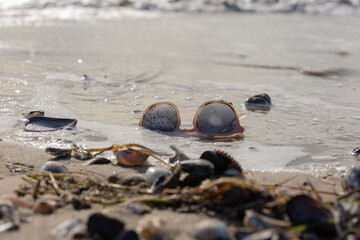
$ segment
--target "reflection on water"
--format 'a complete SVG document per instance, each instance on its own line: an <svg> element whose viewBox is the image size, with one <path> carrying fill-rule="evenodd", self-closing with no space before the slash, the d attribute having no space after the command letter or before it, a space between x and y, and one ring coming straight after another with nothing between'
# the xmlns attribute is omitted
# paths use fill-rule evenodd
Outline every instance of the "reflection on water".
<svg viewBox="0 0 360 240"><path fill-rule="evenodd" d="M360 24L359 17L306 16L258 15L185 15L179 14L150 19L131 19L91 22L56 22L47 26L31 27L24 26L0 28L0 46L8 46L1 49L0 95L1 99L0 106L1 140L15 139L43 148L49 143L67 144L69 139L94 147L104 144L136 142L163 151L167 150L169 144L174 144L191 157L199 157L203 150L220 149L230 152L246 168L261 170L284 169L290 162L292 168L310 169L306 164L312 162L324 165L344 166L358 163L349 152L359 144L359 96L358 66L360 51L358 44ZM194 137L185 137L171 134L166 135L139 128L138 124L141 114L150 104L161 101L173 102L178 106L183 124L191 122L197 109L202 103L214 99L230 100L240 114L244 113L248 116L240 121L246 132L245 139L238 141L208 141ZM21 114L36 110L44 111L47 117L77 118L79 132L46 136L37 136L23 133L24 120ZM247 111L242 105L249 97L264 92L270 94L273 104L271 112ZM316 72L322 69L348 69L347 75L333 70L327 74L303 74L298 69L311 69ZM238 64L245 66L284 66L278 69L239 67ZM283 69L287 66L297 66L296 70ZM343 50L347 55L333 54ZM233 64L218 64L218 62L228 62Z"/></svg>

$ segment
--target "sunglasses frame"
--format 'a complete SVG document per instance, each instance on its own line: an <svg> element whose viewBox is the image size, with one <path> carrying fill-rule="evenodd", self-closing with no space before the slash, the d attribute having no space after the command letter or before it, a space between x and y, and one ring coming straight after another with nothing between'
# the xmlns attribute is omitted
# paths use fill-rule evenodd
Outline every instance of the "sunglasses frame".
<svg viewBox="0 0 360 240"><path fill-rule="evenodd" d="M243 137L245 133L245 129L240 125L240 119L247 115L238 116L240 115L238 113L231 102L229 102L222 100L212 100L204 103L199 107L195 114L193 121L193 129L180 129L181 121L180 113L179 110L175 104L170 102L159 102L152 104L149 106L147 108L143 113L140 120L139 125L139 126L143 126L143 121L146 114L149 110L158 105L166 104L171 106L176 110L178 121L177 125L175 129L168 132L173 132L192 135L193 134L200 134L207 137L234 137L236 136ZM229 106L233 111L236 116L236 120L235 127L230 133L204 133L199 130L196 121L201 109L207 105L211 104L213 103L220 103Z"/></svg>

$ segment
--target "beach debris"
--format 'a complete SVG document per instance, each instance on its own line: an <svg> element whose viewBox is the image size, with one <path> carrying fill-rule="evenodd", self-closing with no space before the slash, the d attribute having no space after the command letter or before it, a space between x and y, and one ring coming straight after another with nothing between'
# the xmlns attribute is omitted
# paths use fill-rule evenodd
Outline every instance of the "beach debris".
<svg viewBox="0 0 360 240"><path fill-rule="evenodd" d="M44 111L31 111L28 113L23 113L23 116L27 119L29 119L35 117L43 117L45 115Z"/></svg>
<svg viewBox="0 0 360 240"><path fill-rule="evenodd" d="M192 231L192 237L193 237L198 240L230 240L230 235L224 223L223 223L218 220L212 219L208 219L210 220L204 220L195 225L195 226Z"/></svg>
<svg viewBox="0 0 360 240"><path fill-rule="evenodd" d="M151 185L152 184L156 181L155 180L161 177L165 177L165 178L171 175L171 172L167 169L159 167L149 167L146 172L145 174L147 182Z"/></svg>
<svg viewBox="0 0 360 240"><path fill-rule="evenodd" d="M58 162L50 161L47 162L41 166L40 170L43 171L54 173L69 173L69 170L62 164Z"/></svg>
<svg viewBox="0 0 360 240"><path fill-rule="evenodd" d="M34 166L32 165L17 162L13 163L8 162L4 164L6 165L6 166L11 172L16 173L14 172L21 173L30 172L34 170Z"/></svg>
<svg viewBox="0 0 360 240"><path fill-rule="evenodd" d="M87 224L88 233L92 239L102 240L113 239L114 239L121 234L120 233L124 230L125 223L117 219L113 218L111 218L101 213L93 213L89 218Z"/></svg>
<svg viewBox="0 0 360 240"><path fill-rule="evenodd" d="M84 166L91 165L97 165L110 164L111 162L112 161L107 158L103 157L99 157L97 158L96 158L92 160L90 160L83 164Z"/></svg>
<svg viewBox="0 0 360 240"><path fill-rule="evenodd" d="M258 94L248 98L244 103L245 108L246 108L249 110L258 110L269 111L272 105L271 99L269 95L265 93L261 93L263 94Z"/></svg>
<svg viewBox="0 0 360 240"><path fill-rule="evenodd" d="M54 131L62 129L66 129L67 130L72 129L76 126L77 120L75 119L58 118L44 117L33 117L29 119L29 120L25 125L24 129L25 131L34 132L41 132Z"/></svg>
<svg viewBox="0 0 360 240"><path fill-rule="evenodd" d="M330 219L333 217L330 211L324 207L321 203L306 195L298 195L291 198L286 204L286 212L290 220L294 225L310 223L318 223L316 224L326 223L328 219Z"/></svg>
<svg viewBox="0 0 360 240"><path fill-rule="evenodd" d="M73 148L66 149L62 148L46 148L45 151L51 155L58 156L65 155L69 152L75 152L75 156L83 160L92 158L106 151L112 151L114 154L120 166L121 165L130 167L142 165L147 159L147 158L151 156L169 167L173 168L171 165L159 157L159 154L144 146L138 144L130 143L131 144L120 145L114 144L109 147L103 148L94 148L86 149L77 144L74 145Z"/></svg>
<svg viewBox="0 0 360 240"><path fill-rule="evenodd" d="M174 145L171 144L170 147L175 153L175 155L169 158L169 162L172 163L174 163L178 161L187 160L191 158L188 157L180 150Z"/></svg>
<svg viewBox="0 0 360 240"><path fill-rule="evenodd" d="M242 168L240 164L231 156L227 153L223 151L219 150L215 150L211 151L204 151L200 157L202 159L208 160L210 162L214 165L214 174L217 175L221 175L228 169L233 168L238 170L238 172L242 173Z"/></svg>
<svg viewBox="0 0 360 240"><path fill-rule="evenodd" d="M161 239L163 240L168 239L165 234L162 230L163 229L166 222L160 216L152 215L147 215L141 219L140 220L136 229L139 234L142 238L146 240L157 239Z"/></svg>
<svg viewBox="0 0 360 240"><path fill-rule="evenodd" d="M354 149L351 153L351 155L358 156L360 156L360 147L358 147Z"/></svg>

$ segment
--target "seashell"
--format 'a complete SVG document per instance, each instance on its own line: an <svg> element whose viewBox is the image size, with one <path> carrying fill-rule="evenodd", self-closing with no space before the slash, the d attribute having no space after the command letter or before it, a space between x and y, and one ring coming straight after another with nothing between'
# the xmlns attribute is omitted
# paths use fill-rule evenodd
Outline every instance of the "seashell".
<svg viewBox="0 0 360 240"><path fill-rule="evenodd" d="M188 173L188 176L182 181L181 185L184 186L196 186L200 184L204 180L213 176L214 169L214 165L210 162L206 160L200 159L195 159L191 160L185 160L180 162L181 167L181 171L182 170Z"/></svg>
<svg viewBox="0 0 360 240"><path fill-rule="evenodd" d="M248 236L244 237L243 236L242 237L243 233L239 232L235 234L235 238L238 240L270 240L274 239L279 240L290 240L282 233L281 233L279 229L275 229L270 228L262 230L254 232L256 233L246 234Z"/></svg>
<svg viewBox="0 0 360 240"><path fill-rule="evenodd" d="M149 154L148 153L131 150L127 149L128 150L115 150L114 153L119 164L125 166L130 166L128 167L142 165L147 159L149 156Z"/></svg>
<svg viewBox="0 0 360 240"><path fill-rule="evenodd" d="M32 211L36 213L45 214L49 214L53 213L56 209L63 207L65 204L64 200L60 197L56 195L50 194L46 194L44 195L36 201L32 208Z"/></svg>
<svg viewBox="0 0 360 240"><path fill-rule="evenodd" d="M171 172L168 170L164 168L158 167L149 167L146 172L145 174L147 182L150 184L153 184L157 178L162 177L162 176L167 177L171 175Z"/></svg>
<svg viewBox="0 0 360 240"><path fill-rule="evenodd" d="M33 205L32 210L35 213L45 214L49 214L53 213L55 209L53 204L50 203L44 200L39 200Z"/></svg>
<svg viewBox="0 0 360 240"><path fill-rule="evenodd" d="M265 110L269 111L272 105L271 99L269 95L265 93L260 94L250 97L244 103L245 108L246 108L249 110Z"/></svg>
<svg viewBox="0 0 360 240"><path fill-rule="evenodd" d="M204 220L195 225L195 226L192 232L192 236L196 239L201 240L229 240L230 236L225 225L221 222L217 220Z"/></svg>
<svg viewBox="0 0 360 240"><path fill-rule="evenodd" d="M241 174L242 168L240 164L231 156L225 152L220 150L215 150L211 151L206 151L199 157L203 159L210 161L214 166L214 171L215 175L219 175L223 174L226 169L230 168L234 168L238 170Z"/></svg>
<svg viewBox="0 0 360 240"><path fill-rule="evenodd" d="M118 236L113 240L139 240L138 234L134 231L132 230L125 230L121 232L119 236Z"/></svg>
<svg viewBox="0 0 360 240"><path fill-rule="evenodd" d="M148 215L144 217L139 221L139 222L136 230L143 239L162 239L161 236L163 235L162 230L164 226L165 222L161 217L157 216Z"/></svg>
<svg viewBox="0 0 360 240"><path fill-rule="evenodd" d="M124 229L124 224L122 221L112 218L106 216L100 213L93 213L89 218L87 224L88 233L92 239L115 239Z"/></svg>
<svg viewBox="0 0 360 240"><path fill-rule="evenodd" d="M51 231L51 236L56 239L64 236L68 234L71 230L80 225L84 225L84 224L81 219L69 219L59 224L54 228Z"/></svg>
<svg viewBox="0 0 360 240"><path fill-rule="evenodd" d="M27 113L23 113L23 116L28 119L35 117L42 117L46 114L42 111L30 111L30 112L26 114Z"/></svg>
<svg viewBox="0 0 360 240"><path fill-rule="evenodd" d="M345 178L345 187L349 189L349 190L353 190L358 189L360 188L360 168L352 168L349 172Z"/></svg>
<svg viewBox="0 0 360 240"><path fill-rule="evenodd" d="M43 117L33 117L29 119L29 121L25 124L24 131L39 132L53 131L67 128L72 128L76 126L77 120L75 119L55 118Z"/></svg>
<svg viewBox="0 0 360 240"><path fill-rule="evenodd" d="M43 171L55 173L69 173L68 169L62 164L57 162L52 161L48 161L43 165L41 166L40 170Z"/></svg>
<svg viewBox="0 0 360 240"><path fill-rule="evenodd" d="M84 165L83 163L84 166L91 165L93 165L98 164L96 165L103 164L110 164L111 162L112 161L108 159L103 157L101 157L91 160L87 161Z"/></svg>
<svg viewBox="0 0 360 240"><path fill-rule="evenodd" d="M170 157L169 161L170 163L174 163L178 161L186 160L190 159L190 158L186 156L183 152L178 149L178 148L171 144L170 147L175 153L176 154L172 157Z"/></svg>
<svg viewBox="0 0 360 240"><path fill-rule="evenodd" d="M330 211L321 205L321 203L316 201L310 197L306 195L297 195L289 200L286 204L286 212L291 222L295 225L307 223L317 223L326 222L326 220L333 217Z"/></svg>
<svg viewBox="0 0 360 240"><path fill-rule="evenodd" d="M358 156L360 156L360 147L358 147L354 149L351 153L351 155Z"/></svg>

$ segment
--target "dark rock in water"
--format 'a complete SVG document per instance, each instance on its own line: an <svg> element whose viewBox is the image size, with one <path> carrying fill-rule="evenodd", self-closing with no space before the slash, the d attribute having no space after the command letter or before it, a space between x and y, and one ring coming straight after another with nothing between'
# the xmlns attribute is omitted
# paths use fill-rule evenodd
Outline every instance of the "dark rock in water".
<svg viewBox="0 0 360 240"><path fill-rule="evenodd" d="M77 120L75 119L56 118L42 117L33 117L29 119L29 120L25 125L24 129L25 131L38 132L55 131L55 130L71 128L75 127Z"/></svg>
<svg viewBox="0 0 360 240"><path fill-rule="evenodd" d="M181 185L184 186L196 186L200 184L201 184L201 182L207 178L211 178L213 175L214 169L214 165L210 162L206 160L199 159L195 159L193 160L185 160L180 162L181 165L181 169L187 173L188 173L188 175L183 181Z"/></svg>
<svg viewBox="0 0 360 240"><path fill-rule="evenodd" d="M348 189L349 187L349 190L353 190L358 189L360 188L360 168L352 168L346 177L345 180L345 184Z"/></svg>
<svg viewBox="0 0 360 240"><path fill-rule="evenodd" d="M356 148L350 153L355 156L360 156L360 147Z"/></svg>
<svg viewBox="0 0 360 240"><path fill-rule="evenodd" d="M316 201L310 197L306 195L297 195L289 200L286 204L286 212L290 220L294 225L310 223L317 223L321 224L326 222L326 220L333 217L330 211L323 207L320 202Z"/></svg>
<svg viewBox="0 0 360 240"><path fill-rule="evenodd" d="M247 99L248 100L244 102L245 107L250 110L258 110L256 109L263 110L270 110L270 108L272 105L271 99L269 95L265 93L260 94L256 95L255 95Z"/></svg>
<svg viewBox="0 0 360 240"><path fill-rule="evenodd" d="M35 117L42 117L44 116L44 112L42 111L30 111L28 114L24 113L23 114L24 117L28 119Z"/></svg>
<svg viewBox="0 0 360 240"><path fill-rule="evenodd" d="M57 162L51 161L47 161L40 169L40 170L53 173L69 173L68 169L62 164Z"/></svg>
<svg viewBox="0 0 360 240"><path fill-rule="evenodd" d="M124 229L124 223L116 219L108 217L100 213L93 213L89 218L87 224L89 234L93 240L112 240L114 239L121 234Z"/></svg>
<svg viewBox="0 0 360 240"><path fill-rule="evenodd" d="M139 240L138 234L135 231L131 230L124 230L120 235L116 237L117 238L113 240Z"/></svg>

